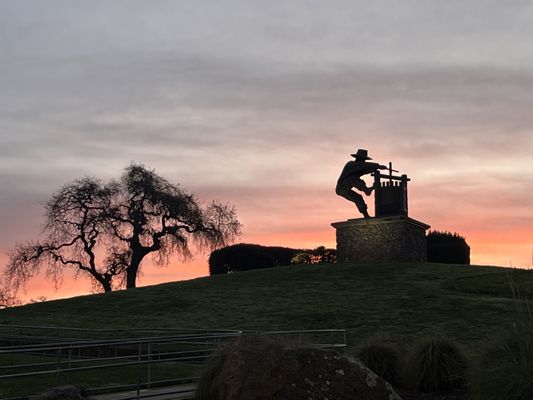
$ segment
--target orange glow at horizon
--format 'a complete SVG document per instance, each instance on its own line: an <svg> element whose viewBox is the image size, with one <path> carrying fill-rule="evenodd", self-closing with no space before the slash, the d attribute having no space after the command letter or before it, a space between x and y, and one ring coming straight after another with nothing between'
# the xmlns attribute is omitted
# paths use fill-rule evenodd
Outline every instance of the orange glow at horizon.
<svg viewBox="0 0 533 400"><path fill-rule="evenodd" d="M414 172L409 176L414 178L409 187L409 216L429 224L433 230L456 232L465 237L471 248L471 263L475 265L493 265L532 268L533 229L527 217L520 217L524 213L513 204L520 200L500 195L505 188L486 190L488 198L479 198L479 189L467 186L456 188L449 181L435 186L432 182L437 178L416 179L416 170L412 167ZM220 199L236 205L238 217L243 224L243 234L237 242L298 248L314 248L322 245L332 248L336 245L335 232L330 223L360 217L352 204L338 196L324 182L334 181L337 170L332 168L327 177L317 174L318 185L301 188L294 187L241 187L232 189L214 186L208 189L204 186L193 188L201 199ZM197 254L192 261L185 263L173 258L170 265L164 268L152 266L148 260L138 281L139 286L191 279L208 275L208 254ZM26 293L20 293L25 301L43 296L52 299L91 293L89 281L81 276L76 281L70 273L65 273L63 285L55 292L51 284L41 275L28 283ZM23 228L13 240L23 240L38 237L36 219L18 221ZM0 265L5 265L7 257L4 249L0 253ZM372 215L373 209L373 196L365 197ZM459 190L462 196L457 196Z"/></svg>
<svg viewBox="0 0 533 400"><path fill-rule="evenodd" d="M342 7L332 7L329 2L253 2L237 0L231 9L216 2L161 1L99 2L57 0L58 7L32 4L46 2L0 1L0 103L0 275L7 261L7 251L20 242L39 240L45 212L42 206L62 185L88 175L106 182L119 177L131 162L142 163L206 203L214 200L234 205L244 230L239 242L302 248L335 247L335 232L330 223L360 217L353 204L335 194L335 184L345 163L358 148L367 149L371 159L408 175L409 217L430 225L433 230L455 232L465 237L471 248L471 263L531 268L533 244L533 112L533 53L531 49L533 7L527 2L492 2L489 8L478 2L396 2L399 7L372 1L344 2ZM167 269L145 263L139 286L208 275L207 254L199 254L189 264L173 259ZM24 299L67 297L91 291L87 279L66 273L62 287L56 292L42 274L28 282ZM372 215L374 196L365 197Z"/></svg>
<svg viewBox="0 0 533 400"><path fill-rule="evenodd" d="M473 232L466 234L459 229L459 233L466 237L467 241L471 248L471 264L526 268L531 268L532 245L521 240L532 232L525 229L512 235L501 236L484 232ZM241 237L240 243L252 243L270 246L278 246L298 248L314 248L322 245L335 248L335 232L333 228L321 229L323 230L305 231L291 231L271 233L261 233L257 232ZM209 275L208 264L208 254L195 255L192 261L184 262L173 260L167 267L156 267L147 262L138 281L139 287L168 282L193 279ZM88 279L81 277L75 280L68 272L60 289L55 292L51 283L45 280L43 276L33 280L28 284L26 293L21 292L21 297L25 302L43 295L48 299L64 298L81 295L90 294ZM0 262L7 261L5 257L0 257Z"/></svg>

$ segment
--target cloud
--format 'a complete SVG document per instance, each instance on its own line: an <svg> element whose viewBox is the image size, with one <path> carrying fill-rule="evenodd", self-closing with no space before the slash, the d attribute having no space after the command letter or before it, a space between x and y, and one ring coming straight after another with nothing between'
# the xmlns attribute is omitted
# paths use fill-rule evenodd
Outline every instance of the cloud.
<svg viewBox="0 0 533 400"><path fill-rule="evenodd" d="M159 0L155 3L133 0L126 4L120 1L92 1L52 0L44 4L37 1L2 2L0 17L0 44L11 54L81 54L105 52L152 50L159 51L182 49L216 56L230 54L241 60L253 59L268 64L281 61L293 65L340 64L362 60L373 64L432 63L506 65L530 65L532 60L527 40L518 40L532 35L530 22L533 11L530 3L525 0L515 0L504 4L496 0L456 1L445 2L412 0L408 1L386 0L376 2L341 0L327 2L303 0L288 2L273 1L266 4L262 1L228 0L223 3L187 2Z"/></svg>
<svg viewBox="0 0 533 400"><path fill-rule="evenodd" d="M141 57L126 62L117 60L122 74L119 81L110 80L105 68L108 60L79 68L100 70L100 75L86 72L91 79L79 80L67 74L62 81L44 85L41 93L29 78L14 97L21 103L18 113L1 112L0 132L10 133L1 137L4 166L35 163L60 164L57 169L75 165L89 170L113 158L115 169L133 159L167 166L173 159L190 166L202 176L210 175L205 160L212 160L217 165L225 165L228 173L253 160L258 164L251 172L275 163L292 171L292 160L313 159L320 160L335 154L337 164L348 146L366 146L377 141L376 154L408 165L432 161L431 165L461 159L463 163L487 162L493 156L504 160L512 155L514 162L523 164L533 146L531 132L533 121L529 108L533 95L533 74L526 72L504 72L492 69L427 69L369 68L360 66L327 73L309 71L296 74L266 72L258 77L258 71L231 62L175 56L172 62ZM323 182L316 163L308 168L315 182ZM26 99L51 96L55 102L33 102ZM197 65L193 72L183 75L179 72L191 63ZM56 77L51 66L41 65L41 69Z"/></svg>

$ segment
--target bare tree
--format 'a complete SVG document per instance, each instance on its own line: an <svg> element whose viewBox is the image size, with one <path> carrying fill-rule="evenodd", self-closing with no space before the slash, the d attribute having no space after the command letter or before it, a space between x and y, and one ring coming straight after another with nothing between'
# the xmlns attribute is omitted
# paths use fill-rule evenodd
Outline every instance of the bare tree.
<svg viewBox="0 0 533 400"><path fill-rule="evenodd" d="M107 187L98 180L91 178L84 178L67 184L55 193L45 206L46 221L43 228L44 240L37 242L32 241L22 244L18 244L10 253L10 258L5 275L8 281L13 287L18 288L44 268L47 277L54 282L56 288L61 285L64 273L67 268L73 268L77 275L82 274L89 275L102 291L108 292L112 290L112 279L123 271L111 264L104 263L97 265L97 251L103 242L104 229L108 209L114 194L111 186Z"/></svg>
<svg viewBox="0 0 533 400"><path fill-rule="evenodd" d="M191 254L190 244L194 245L196 249L212 249L223 246L234 239L240 232L240 226L233 207L214 202L205 208L201 208L195 196L182 190L142 165L131 164L125 171L119 182L114 184L120 194L114 197L114 203L109 215L110 227L114 250L112 254L113 262L126 268L126 288L136 287L136 281L142 262L148 254L153 254L159 264L166 264L171 255L177 254L187 259Z"/></svg>
<svg viewBox="0 0 533 400"><path fill-rule="evenodd" d="M19 305L21 304L19 300L13 292L13 291L8 288L4 287L0 287L0 309L6 308L14 306Z"/></svg>
<svg viewBox="0 0 533 400"><path fill-rule="evenodd" d="M202 209L195 196L182 190L143 165L133 164L126 168L121 178L104 185L97 179L85 178L66 185L55 194L46 206L47 221L44 227L45 240L41 242L31 242L17 246L10 254L10 260L6 272L7 279L14 287L19 288L42 268L46 269L46 275L55 283L56 287L60 285L66 268L74 268L76 272L88 275L97 287L106 292L118 287L134 288L144 260L150 254L161 265L167 264L170 256L176 254L186 258L191 256L191 244L198 250L211 249L226 245L240 233L240 226L233 207L214 202Z"/></svg>

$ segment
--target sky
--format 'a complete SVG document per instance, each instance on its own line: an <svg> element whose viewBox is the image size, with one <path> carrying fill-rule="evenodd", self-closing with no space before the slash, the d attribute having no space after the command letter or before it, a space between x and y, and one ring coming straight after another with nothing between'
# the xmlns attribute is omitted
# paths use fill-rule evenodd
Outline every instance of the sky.
<svg viewBox="0 0 533 400"><path fill-rule="evenodd" d="M360 216L353 205L334 193L335 182L350 154L363 147L378 162L389 163L410 177L409 196L410 216L441 230L456 231L468 239L473 264L531 267L533 252L533 5L530 1L350 0L267 1L245 0L197 1L133 0L0 0L0 268L7 262L7 251L18 242L39 238L43 221L43 203L63 184L85 175L109 179L118 177L131 161L143 163L206 201L217 200L234 204L244 230L239 242L296 247L335 246L335 232L330 223ZM174 260L167 269L146 266L139 283L144 285L208 275L207 254L201 254L188 264ZM58 292L41 276L28 283L26 297L62 297L89 292L88 281L68 277Z"/></svg>

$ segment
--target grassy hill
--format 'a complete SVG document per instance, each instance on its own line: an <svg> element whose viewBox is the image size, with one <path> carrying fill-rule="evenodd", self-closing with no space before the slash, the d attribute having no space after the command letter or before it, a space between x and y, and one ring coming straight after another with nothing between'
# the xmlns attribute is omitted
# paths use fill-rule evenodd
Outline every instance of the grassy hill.
<svg viewBox="0 0 533 400"><path fill-rule="evenodd" d="M533 272L492 267L477 267L453 265L404 263L400 264L324 265L307 265L273 268L164 284L113 293L39 303L0 311L0 324L52 325L89 328L152 327L251 329L277 330L282 329L299 329L344 328L348 330L348 345L354 345L365 337L376 334L388 334L413 337L436 333L444 334L466 344L476 344L494 336L512 323L515 303L509 280L525 295L533 292Z"/></svg>

